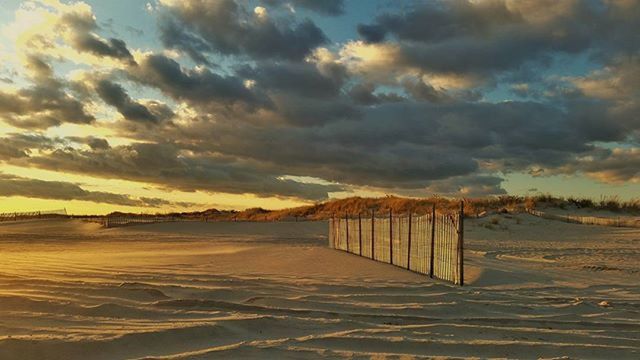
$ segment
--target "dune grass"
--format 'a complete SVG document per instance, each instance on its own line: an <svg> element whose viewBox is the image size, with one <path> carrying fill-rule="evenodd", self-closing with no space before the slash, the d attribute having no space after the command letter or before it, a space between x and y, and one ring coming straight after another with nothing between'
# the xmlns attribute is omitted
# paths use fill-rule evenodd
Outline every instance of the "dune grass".
<svg viewBox="0 0 640 360"><path fill-rule="evenodd" d="M472 217L479 216L489 212L508 212L519 211L541 205L560 208L585 208L597 210L606 210L615 212L640 213L640 199L635 199L624 201L617 197L602 197L598 200L570 197L566 198L542 194L534 196L515 196L509 195L478 198L452 198L436 196L425 198L410 198L390 196L375 198L352 197L341 199L331 200L306 206L276 210L269 210L261 208L252 208L241 211L223 211L211 209L200 212L182 213L175 213L170 215L182 217L203 217L218 220L255 221L310 220L318 220L327 219L333 216L357 215L370 216L373 211L380 216L387 213L402 214L410 212L417 214L423 214L431 212L434 204L439 213L458 211L460 204L460 200L464 200L464 213Z"/></svg>

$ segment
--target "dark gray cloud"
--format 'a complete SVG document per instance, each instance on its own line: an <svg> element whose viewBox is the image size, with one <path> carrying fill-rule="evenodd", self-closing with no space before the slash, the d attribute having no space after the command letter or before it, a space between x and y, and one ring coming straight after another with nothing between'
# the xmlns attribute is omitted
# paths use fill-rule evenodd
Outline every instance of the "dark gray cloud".
<svg viewBox="0 0 640 360"><path fill-rule="evenodd" d="M53 70L49 64L42 59L38 57L33 55L29 55L26 60L26 65L27 70L31 72L33 78L40 81L45 81L53 77Z"/></svg>
<svg viewBox="0 0 640 360"><path fill-rule="evenodd" d="M166 47L186 51L195 61L207 63L203 53L211 52L230 55L246 55L253 58L301 60L316 47L328 41L321 29L308 19L293 23L272 18L268 15L261 17L250 12L244 6L244 2L237 2L233 0L191 0L174 4L167 9L167 13L160 21L161 39Z"/></svg>
<svg viewBox="0 0 640 360"><path fill-rule="evenodd" d="M161 40L165 47L172 49L177 49L185 53L197 63L209 65L211 64L205 55L205 54L214 51L210 44L197 35L187 30L173 18L168 16L159 22Z"/></svg>
<svg viewBox="0 0 640 360"><path fill-rule="evenodd" d="M374 25L358 24L357 27L357 31L360 36L365 39L366 42L373 43L377 43L381 42L385 39L387 32L386 28L381 25Z"/></svg>
<svg viewBox="0 0 640 360"><path fill-rule="evenodd" d="M70 136L65 138L66 140L81 144L85 144L93 150L105 150L111 148L107 140L103 138L93 137L94 136L82 137Z"/></svg>
<svg viewBox="0 0 640 360"><path fill-rule="evenodd" d="M115 38L103 39L94 32L99 29L95 19L91 13L83 12L70 12L65 14L59 19L58 27L69 32L71 36L71 45L76 49L83 52L88 52L101 57L110 57L116 59L125 61L133 65L135 62L131 53L123 40Z"/></svg>
<svg viewBox="0 0 640 360"><path fill-rule="evenodd" d="M185 123L177 128L159 129L157 136L150 134L148 141L158 141L178 131L181 135L176 146L198 153L221 153L258 162L265 168L274 173L311 176L346 184L391 188L422 189L432 181L456 177L469 180L473 174L483 171L484 164L491 164L491 171L525 171L532 165L554 168L567 163L577 155L587 156L594 148L590 143L599 138L577 130L569 114L553 105L531 102L479 103L453 103L444 104L405 102L400 103L381 103L364 111L360 118L328 123L312 127L291 127L285 124L233 123L210 122L204 119ZM276 147L276 143L288 145Z"/></svg>
<svg viewBox="0 0 640 360"><path fill-rule="evenodd" d="M401 57L399 61L433 72L450 73L484 74L516 69L528 62L548 63L553 54L576 54L587 52L609 57L613 53L632 53L637 51L638 32L626 32L629 28L640 26L639 18L625 15L624 11L640 12L640 5L630 2L629 8L623 9L626 5L619 3L611 3L580 1L569 3L550 1L526 1L517 2L497 1L445 1L419 2L407 11L384 13L378 16L374 23L359 26L359 34L368 42L381 42L385 34L392 34L401 48Z"/></svg>
<svg viewBox="0 0 640 360"><path fill-rule="evenodd" d="M102 138L88 137L87 140L87 145L93 150L105 150L110 148L110 146L107 140Z"/></svg>
<svg viewBox="0 0 640 360"><path fill-rule="evenodd" d="M127 120L144 122L157 123L158 120L147 107L135 101L134 102L120 85L107 80L99 80L95 85L96 91L102 100L106 103L116 108Z"/></svg>
<svg viewBox="0 0 640 360"><path fill-rule="evenodd" d="M382 101L374 93L376 86L372 83L358 83L350 89L348 93L352 100L358 104L365 105L372 105L380 103Z"/></svg>
<svg viewBox="0 0 640 360"><path fill-rule="evenodd" d="M466 198L491 196L508 194L502 186L504 179L497 176L478 174L466 176L456 176L441 180L430 181L423 188L409 189L403 188L393 189L395 193L407 196L420 196L424 197L437 196L462 197Z"/></svg>
<svg viewBox="0 0 640 360"><path fill-rule="evenodd" d="M348 95L355 103L366 106L375 105L387 102L399 102L407 100L406 98L395 93L374 93L376 89L376 85L369 82L365 82L363 83L359 83L355 85L348 91Z"/></svg>
<svg viewBox="0 0 640 360"><path fill-rule="evenodd" d="M253 67L248 66L240 67L236 70L236 75L254 82L253 88L268 97L272 104L268 117L278 122L285 122L298 126L312 126L342 119L357 119L360 115L359 109L343 96L343 87L348 80L347 70L339 64L334 64L320 67L313 63L271 62L267 61Z"/></svg>
<svg viewBox="0 0 640 360"><path fill-rule="evenodd" d="M439 103L451 101L451 99L448 94L444 91L438 90L432 86L424 83L423 81L406 79L403 83L404 88L406 92L412 96L415 100L422 101L426 101L434 103Z"/></svg>
<svg viewBox="0 0 640 360"><path fill-rule="evenodd" d="M71 84L54 76L51 66L39 56L29 55L26 59L25 67L28 72L32 85L19 89L14 92L0 91L0 119L16 127L31 129L43 129L65 123L89 124L95 121L95 117L84 109L84 104L70 92Z"/></svg>
<svg viewBox="0 0 640 360"><path fill-rule="evenodd" d="M546 174L583 174L603 182L620 184L629 183L640 183L640 151L638 147L633 148L619 149L612 150L608 149L599 149L591 153L589 157L578 158L554 169L550 169Z"/></svg>
<svg viewBox="0 0 640 360"><path fill-rule="evenodd" d="M284 92L310 98L333 98L339 96L343 85L346 79L346 70L336 69L333 73L326 75L321 73L315 65L310 63L304 63L262 62L256 67L246 67L240 68L237 72L238 76L256 81L259 86L263 87L265 91L269 91Z"/></svg>
<svg viewBox="0 0 640 360"><path fill-rule="evenodd" d="M83 124L88 124L95 121L95 117L86 111L82 103L65 91L66 84L54 79L49 79L42 81L37 81L33 86L22 89L14 93L0 91L0 116L6 122L17 127L33 129L42 129L59 125L65 122Z"/></svg>
<svg viewBox="0 0 640 360"><path fill-rule="evenodd" d="M74 42L74 46L79 50L89 52L99 56L105 56L123 60L127 60L130 64L135 64L135 62L132 55L127 48L126 43L122 40L114 38L111 38L107 40L101 38L94 34L88 33L90 34L84 34L77 36Z"/></svg>
<svg viewBox="0 0 640 360"><path fill-rule="evenodd" d="M33 56L28 66L32 86L14 93L0 93L0 114L5 122L40 128L68 122L89 123L94 121L90 114L83 118L82 102L100 99L118 110L125 117L110 128L133 143L125 146L111 146L104 139L71 137L47 142L35 135L30 139L11 136L0 146L0 158L8 163L107 178L122 178L177 189L322 199L330 192L363 187L409 195L475 196L504 193L501 174L516 172L536 174L581 174L606 182L638 182L637 149L640 138L640 75L638 22L636 2L479 1L421 2L387 7L369 24L362 24L356 29L365 41L328 45L326 36L314 23L270 1L256 2L268 7L253 12L247 2L194 0L179 2L158 11L161 41L169 49L180 49L198 64L159 51L140 56L138 64L90 77L81 96L75 96L72 84L55 79L47 57ZM94 22L85 16L65 21L78 33L108 46L112 43L97 36ZM330 15L339 15L344 2L295 2L291 5ZM330 185L299 183L282 176L311 176L328 181ZM159 91L171 100L133 99L139 85L148 95ZM124 80L135 82L134 87L125 92ZM126 46L122 43L120 57L126 61Z"/></svg>
<svg viewBox="0 0 640 360"><path fill-rule="evenodd" d="M150 198L144 197L138 198L134 198L129 195L98 191L93 191L85 190L77 184L63 181L49 181L27 178L8 174L0 173L0 195L5 197L14 196L19 196L33 198L61 200L78 200L117 205L143 207L158 207L166 205L191 206L195 204L187 203L180 203L178 204L158 198Z"/></svg>
<svg viewBox="0 0 640 360"><path fill-rule="evenodd" d="M283 120L283 121L296 126L305 126L312 127L331 122L343 120L355 120L361 117L361 111L349 101L341 98L328 99L314 98L288 94L271 95L276 105L275 113L273 114L274 118Z"/></svg>
<svg viewBox="0 0 640 360"><path fill-rule="evenodd" d="M243 160L227 156L217 157L210 154L206 156L186 154L173 144L136 143L131 145L113 147L97 151L68 148L59 148L44 155L15 160L16 164L60 171L85 174L109 178L118 178L155 184L173 189L188 191L198 190L235 193L252 193L261 196L282 196L312 199L322 199L327 197L327 192L341 190L340 186L328 185L306 184L278 178L282 175L272 173L255 161Z"/></svg>
<svg viewBox="0 0 640 360"><path fill-rule="evenodd" d="M131 79L140 83L158 88L166 94L175 99L187 101L192 104L206 107L210 105L241 103L251 107L262 107L269 106L269 100L262 95L257 93L246 87L240 78L233 76L226 76L219 75L207 69L184 69L174 60L162 55L149 55L142 60L140 65L131 70L130 75Z"/></svg>

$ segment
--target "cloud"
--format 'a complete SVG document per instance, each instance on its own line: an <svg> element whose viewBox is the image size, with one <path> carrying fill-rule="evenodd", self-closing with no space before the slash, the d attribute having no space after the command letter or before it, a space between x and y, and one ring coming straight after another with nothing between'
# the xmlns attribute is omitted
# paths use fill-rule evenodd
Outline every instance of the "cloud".
<svg viewBox="0 0 640 360"><path fill-rule="evenodd" d="M374 105L386 102L399 102L407 99L395 93L374 93L376 89L376 85L372 83L366 82L364 83L359 83L353 86L348 92L349 97L356 103L364 106Z"/></svg>
<svg viewBox="0 0 640 360"><path fill-rule="evenodd" d="M590 143L602 138L602 134L580 131L575 125L581 114L569 113L551 104L533 102L475 103L416 103L405 100L401 103L382 103L364 110L361 117L347 121L330 122L310 127L291 127L286 124L210 121L203 119L178 121L174 127L159 130L156 135L148 134L147 141L158 141L171 136L178 141L177 146L199 154L220 153L258 163L267 171L274 173L311 176L346 185L369 186L392 189L419 189L436 180L445 181L454 177L467 180L477 173L527 171L534 167L553 169L569 162L576 156L584 156L598 149Z"/></svg>
<svg viewBox="0 0 640 360"><path fill-rule="evenodd" d="M85 137L70 136L65 138L67 140L78 143L82 144L86 144L88 146L93 150L105 150L111 148L107 140L103 138L100 138L91 136Z"/></svg>
<svg viewBox="0 0 640 360"><path fill-rule="evenodd" d="M344 14L344 0L325 0L321 1L311 0L291 0L286 2L294 7L301 7L318 13L322 15L332 16L336 16ZM279 6L283 4L283 1L273 0L261 0L270 6Z"/></svg>
<svg viewBox="0 0 640 360"><path fill-rule="evenodd" d="M346 73L340 69L336 69L332 72L323 74L313 63L263 62L257 67L245 67L240 69L236 75L256 81L259 86L263 87L265 91L270 91L285 92L291 94L295 94L309 98L334 98L339 96L346 77Z"/></svg>
<svg viewBox="0 0 640 360"><path fill-rule="evenodd" d="M64 32L68 42L78 51L91 53L100 57L110 57L118 60L122 60L131 64L135 64L132 54L128 49L124 41L116 38L104 39L95 33L98 27L90 8L85 8L80 11L69 10L63 11L56 26L58 31Z"/></svg>
<svg viewBox="0 0 640 360"><path fill-rule="evenodd" d="M425 72L493 75L500 72L514 70L529 62L545 65L553 54L577 54L581 52L590 51L602 54L630 50L635 36L624 31L630 27L638 26L638 18L626 16L622 10L622 3L533 1L475 1L429 2L419 3L405 11L381 13L372 24L361 24L358 29L361 36L368 42L380 43L386 34L393 35L396 41L388 41L398 46L399 50L394 59L398 64L418 68ZM625 11L637 10L638 5L632 5Z"/></svg>
<svg viewBox="0 0 640 360"><path fill-rule="evenodd" d="M379 43L383 41L386 37L387 31L384 26L380 25L373 25L359 24L357 27L357 31L360 36L364 38L366 42L371 43Z"/></svg>
<svg viewBox="0 0 640 360"><path fill-rule="evenodd" d="M86 111L83 104L69 90L70 86L68 82L55 78L49 65L39 58L31 55L27 60L26 67L32 72L31 77L33 85L12 92L0 90L0 115L4 121L16 127L35 129L42 129L66 123L89 124L95 121L95 117Z"/></svg>
<svg viewBox="0 0 640 360"><path fill-rule="evenodd" d="M242 4L232 0L195 0L183 1L163 0L167 13L161 20L160 26L162 43L168 48L182 50L198 62L206 62L203 53L217 53L229 55L244 55L258 59L278 59L299 60L304 58L316 47L328 41L321 29L308 19L297 22L281 21L268 17L260 17L247 10ZM315 5L318 9L324 7Z"/></svg>
<svg viewBox="0 0 640 360"><path fill-rule="evenodd" d="M640 183L640 148L615 148L611 150L603 150L595 151L585 156L577 157L571 162L556 169L554 169L549 173L578 174L584 174L592 178L604 183L624 184L625 183Z"/></svg>
<svg viewBox="0 0 640 360"><path fill-rule="evenodd" d="M0 173L0 194L5 197L14 196L19 196L33 198L61 200L77 200L126 206L147 207L156 208L165 205L188 207L195 205L190 203L183 203L177 204L158 198L134 198L129 195L98 191L88 191L73 183L61 181L47 181L22 177Z"/></svg>
<svg viewBox="0 0 640 360"><path fill-rule="evenodd" d="M436 195L454 197L461 197L465 198L474 197L483 197L487 196L504 195L508 193L501 185L504 180L497 176L486 175L478 174L480 175L458 176L449 178L442 180L432 181L427 184L424 188L407 190L408 189L399 189L399 193L408 196L431 196Z"/></svg>
<svg viewBox="0 0 640 360"><path fill-rule="evenodd" d="M68 148L59 148L46 154L32 157L14 162L19 165L110 178L118 178L155 184L169 188L187 191L201 190L215 192L242 193L252 193L261 196L275 196L296 197L310 199L325 199L329 191L336 191L342 188L336 185L324 185L300 183L295 181L279 179L280 175L272 173L267 169L262 168L257 161L239 160L232 157L191 155L171 144L145 143L136 143L131 145L113 147L97 151Z"/></svg>
<svg viewBox="0 0 640 360"><path fill-rule="evenodd" d="M331 45L322 29L312 21L269 0L251 5L238 1L163 1L149 16L156 16L163 48L129 49L124 43L101 36L91 9L79 3L47 6L46 26L36 31L19 48L24 78L0 87L0 116L6 124L37 130L73 123L108 127L128 144L94 137L58 138L37 133L22 138L10 133L0 144L0 159L7 164L151 183L170 189L323 199L331 192L365 188L410 195L439 193L457 197L504 193L501 177L512 172L587 176L607 183L637 182L636 149L640 140L640 89L637 33L637 2L477 1L425 2L383 7L371 22L356 27L360 37ZM339 15L345 7L344 1L294 1L290 5L327 15ZM295 179L302 177L321 179L320 183L299 183ZM66 78L59 74L75 66ZM345 16L330 21L350 21ZM80 70L88 64L92 72ZM116 121L102 121L115 115Z"/></svg>
<svg viewBox="0 0 640 360"><path fill-rule="evenodd" d="M94 34L88 33L86 34L78 35L74 40L73 44L75 48L81 51L87 51L99 56L106 56L126 60L131 64L135 64L132 54L128 50L125 42L119 39L113 38L106 40Z"/></svg>
<svg viewBox="0 0 640 360"><path fill-rule="evenodd" d="M95 85L96 91L102 100L106 103L117 108L120 113L128 120L153 123L157 123L159 120L147 107L135 101L133 101L121 86L105 79L98 81Z"/></svg>
<svg viewBox="0 0 640 360"><path fill-rule="evenodd" d="M130 70L129 76L133 80L159 89L172 98L205 107L214 106L221 103L230 105L241 103L250 107L264 107L269 106L269 100L252 90L246 87L242 79L234 76L223 76L215 73L206 68L183 69L178 62L163 55L152 54L144 57L138 66Z"/></svg>
<svg viewBox="0 0 640 360"><path fill-rule="evenodd" d="M115 38L105 39L98 34L102 30L98 25L90 6L83 2L62 3L55 1L44 1L26 2L20 5L15 13L15 21L6 25L3 30L14 43L18 56L27 55L36 53L58 59L87 64L97 67L124 67L135 64L132 54L123 40Z"/></svg>
<svg viewBox="0 0 640 360"><path fill-rule="evenodd" d="M444 102L451 101L449 96L446 92L439 90L428 84L426 84L420 80L413 80L407 79L403 81L403 85L406 92L412 96L415 100L422 101L426 101L434 103L440 103Z"/></svg>

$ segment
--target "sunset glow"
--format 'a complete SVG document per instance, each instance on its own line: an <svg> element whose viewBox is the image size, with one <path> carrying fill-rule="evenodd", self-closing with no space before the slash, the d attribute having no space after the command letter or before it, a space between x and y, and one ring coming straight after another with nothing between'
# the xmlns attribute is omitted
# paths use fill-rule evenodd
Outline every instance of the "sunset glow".
<svg viewBox="0 0 640 360"><path fill-rule="evenodd" d="M434 1L420 2L354 1L104 1L4 1L0 17L0 212L65 207L72 213L107 213L113 211L159 212L208 209L283 208L354 195L382 195L472 197L508 194L525 195L544 193L564 196L637 198L640 193L640 122L640 68L637 33L638 6L636 1Z"/></svg>

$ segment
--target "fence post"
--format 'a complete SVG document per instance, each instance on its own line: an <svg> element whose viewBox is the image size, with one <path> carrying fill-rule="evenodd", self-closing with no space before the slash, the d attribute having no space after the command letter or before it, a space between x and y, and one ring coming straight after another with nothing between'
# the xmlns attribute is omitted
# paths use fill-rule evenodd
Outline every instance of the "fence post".
<svg viewBox="0 0 640 360"><path fill-rule="evenodd" d="M336 226L335 215L332 211L331 216L333 224L333 248L336 249L337 249L337 247L336 243L338 238L339 238L338 231L339 227L339 223L337 224L338 226Z"/></svg>
<svg viewBox="0 0 640 360"><path fill-rule="evenodd" d="M346 236L346 251L349 252L349 225L348 216L346 212L345 214L345 220L346 232L345 230Z"/></svg>
<svg viewBox="0 0 640 360"><path fill-rule="evenodd" d="M359 212L358 217L358 226L359 244L359 255L362 256L362 226L361 219L361 215Z"/></svg>
<svg viewBox="0 0 640 360"><path fill-rule="evenodd" d="M432 208L431 225L431 233L430 254L430 262L429 275L432 279L434 275L434 258L435 242L435 238L436 212L435 203L434 203Z"/></svg>
<svg viewBox="0 0 640 360"><path fill-rule="evenodd" d="M390 237L389 241L390 249L390 256L389 263L392 264L393 264L393 224L392 211L390 208L389 213L389 221Z"/></svg>
<svg viewBox="0 0 640 360"><path fill-rule="evenodd" d="M333 216L331 216L331 217L329 220L329 227L328 244L330 248L334 248L333 245L334 241L334 230L335 226Z"/></svg>
<svg viewBox="0 0 640 360"><path fill-rule="evenodd" d="M375 259L375 240L374 242L375 236L374 228L375 214L375 210L372 210L371 215L371 257L374 261Z"/></svg>
<svg viewBox="0 0 640 360"><path fill-rule="evenodd" d="M412 238L411 234L412 230L412 214L413 213L409 212L408 219L408 240L407 259L407 269L410 270L411 248L411 244Z"/></svg>
<svg viewBox="0 0 640 360"><path fill-rule="evenodd" d="M463 251L464 231L464 200L461 200L460 205L459 217L458 226L458 260L459 272L458 270L459 276L459 285L463 287L464 281L464 255Z"/></svg>

